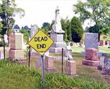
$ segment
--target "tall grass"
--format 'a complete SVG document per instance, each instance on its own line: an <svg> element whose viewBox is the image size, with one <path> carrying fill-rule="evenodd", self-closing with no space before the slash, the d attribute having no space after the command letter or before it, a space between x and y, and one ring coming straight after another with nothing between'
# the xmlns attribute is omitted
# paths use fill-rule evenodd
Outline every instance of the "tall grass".
<svg viewBox="0 0 110 89"><path fill-rule="evenodd" d="M37 70L33 68L29 68L26 66L20 65L11 63L7 61L0 61L0 89L77 89L75 88L80 89L110 89L110 87L106 85L105 85L99 81L85 76L86 77L78 76L74 76L76 77L64 75L56 73L47 73L45 77L45 79L43 82L41 79L41 73L39 71L35 71Z"/></svg>

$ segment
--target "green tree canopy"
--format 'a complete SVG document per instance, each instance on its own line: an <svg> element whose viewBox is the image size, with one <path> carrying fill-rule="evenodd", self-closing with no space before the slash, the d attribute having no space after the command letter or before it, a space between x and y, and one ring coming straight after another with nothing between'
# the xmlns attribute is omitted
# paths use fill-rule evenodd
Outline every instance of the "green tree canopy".
<svg viewBox="0 0 110 89"><path fill-rule="evenodd" d="M25 41L26 43L29 39L30 34L30 30L26 29L23 27L22 28L20 31L23 35Z"/></svg>
<svg viewBox="0 0 110 89"><path fill-rule="evenodd" d="M50 24L51 23L45 22L43 23L41 28L48 32L48 31L52 30L49 28L51 27Z"/></svg>
<svg viewBox="0 0 110 89"><path fill-rule="evenodd" d="M110 22L110 0L87 0L86 2L82 2L81 0L75 5L74 6L74 12L79 15L79 17L82 23L86 20L89 19L91 20L96 24L92 27L96 26L97 27L101 26L99 27L102 28L97 31L100 33L102 33L110 30L107 30L109 26Z"/></svg>
<svg viewBox="0 0 110 89"><path fill-rule="evenodd" d="M73 41L77 43L78 42L80 42L83 36L83 29L80 21L77 17L73 17L71 21L71 27L72 41Z"/></svg>
<svg viewBox="0 0 110 89"><path fill-rule="evenodd" d="M64 39L66 42L69 41L71 41L71 32L70 25L70 21L67 17L66 19L61 19L61 22L62 28L65 32Z"/></svg>
<svg viewBox="0 0 110 89"><path fill-rule="evenodd" d="M20 17L24 16L24 14L25 14L23 9L19 8L18 9L16 3L15 5L15 0L1 0L0 7L0 14L2 27L0 29L2 30L0 32L3 36L6 32L7 31L10 29L12 29L13 26L15 21L13 18L14 15L19 13Z"/></svg>

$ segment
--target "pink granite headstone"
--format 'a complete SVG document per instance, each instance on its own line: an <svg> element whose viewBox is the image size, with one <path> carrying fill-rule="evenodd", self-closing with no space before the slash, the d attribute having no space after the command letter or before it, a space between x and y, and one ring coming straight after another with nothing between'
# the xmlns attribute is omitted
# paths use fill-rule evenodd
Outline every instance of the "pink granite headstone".
<svg viewBox="0 0 110 89"><path fill-rule="evenodd" d="M53 71L54 69L54 58L52 57L47 56L45 60L45 69L48 71Z"/></svg>
<svg viewBox="0 0 110 89"><path fill-rule="evenodd" d="M86 33L85 36L86 34L85 39L85 58L82 62L82 64L92 66L98 66L99 64L98 51L98 34L96 33Z"/></svg>
<svg viewBox="0 0 110 89"><path fill-rule="evenodd" d="M98 49L93 48L89 48L85 50L85 61L84 59L82 63L85 65L94 66L98 66L99 64L98 50Z"/></svg>
<svg viewBox="0 0 110 89"><path fill-rule="evenodd" d="M76 73L76 62L73 60L67 60L66 63L66 73L70 75L75 75Z"/></svg>

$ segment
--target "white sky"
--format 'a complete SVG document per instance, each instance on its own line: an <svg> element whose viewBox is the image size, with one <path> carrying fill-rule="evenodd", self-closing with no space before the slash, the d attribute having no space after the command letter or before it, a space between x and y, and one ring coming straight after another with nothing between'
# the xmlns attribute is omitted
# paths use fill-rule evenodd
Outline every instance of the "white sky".
<svg viewBox="0 0 110 89"><path fill-rule="evenodd" d="M60 12L61 19L62 18L67 18L65 17L72 18L74 16L73 9L73 4L76 3L77 0L16 0L16 2L17 6L24 9L25 11L25 16L21 19L17 17L16 18L16 23L14 24L17 24L21 26L27 25L30 26L32 24L36 24L40 27L41 27L43 22L47 22L51 23L55 16L55 10L57 6L59 6Z"/></svg>

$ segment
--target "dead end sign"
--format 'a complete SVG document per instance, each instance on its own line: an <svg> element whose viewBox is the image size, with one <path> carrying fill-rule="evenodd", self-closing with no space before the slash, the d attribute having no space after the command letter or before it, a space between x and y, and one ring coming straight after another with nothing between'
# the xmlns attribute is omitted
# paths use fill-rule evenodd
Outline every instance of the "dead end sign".
<svg viewBox="0 0 110 89"><path fill-rule="evenodd" d="M43 32L44 31L39 30L32 38L28 43L32 48L40 54L42 55L51 47L54 42L53 41L48 35Z"/></svg>

